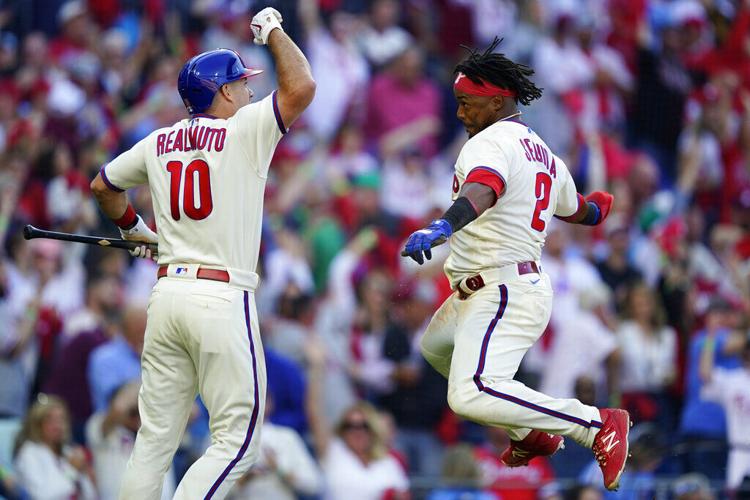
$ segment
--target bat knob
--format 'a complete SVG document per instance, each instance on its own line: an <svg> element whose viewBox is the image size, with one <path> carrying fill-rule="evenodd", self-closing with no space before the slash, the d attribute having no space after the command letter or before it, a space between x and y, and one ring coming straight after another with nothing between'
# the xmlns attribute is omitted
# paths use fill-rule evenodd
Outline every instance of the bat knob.
<svg viewBox="0 0 750 500"><path fill-rule="evenodd" d="M33 238L34 226L30 225L26 225L23 229L23 235L26 240L32 239Z"/></svg>

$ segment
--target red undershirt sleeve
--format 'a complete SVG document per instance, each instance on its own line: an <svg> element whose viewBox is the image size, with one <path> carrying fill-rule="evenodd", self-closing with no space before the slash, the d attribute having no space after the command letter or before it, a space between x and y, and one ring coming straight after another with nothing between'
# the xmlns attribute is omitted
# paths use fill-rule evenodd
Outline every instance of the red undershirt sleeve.
<svg viewBox="0 0 750 500"><path fill-rule="evenodd" d="M506 182L501 174L492 168L484 166L479 166L472 169L469 173L464 183L477 183L485 185L491 188L498 199L504 192L506 186Z"/></svg>

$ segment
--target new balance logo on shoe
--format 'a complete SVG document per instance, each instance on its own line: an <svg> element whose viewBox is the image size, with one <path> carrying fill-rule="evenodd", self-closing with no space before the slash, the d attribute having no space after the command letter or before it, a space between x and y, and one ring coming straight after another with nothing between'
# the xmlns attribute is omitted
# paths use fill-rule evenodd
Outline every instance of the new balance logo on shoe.
<svg viewBox="0 0 750 500"><path fill-rule="evenodd" d="M613 447L620 443L620 439L617 439L617 433L614 429L611 432L602 438L602 441L605 445L605 452L608 453L612 450Z"/></svg>

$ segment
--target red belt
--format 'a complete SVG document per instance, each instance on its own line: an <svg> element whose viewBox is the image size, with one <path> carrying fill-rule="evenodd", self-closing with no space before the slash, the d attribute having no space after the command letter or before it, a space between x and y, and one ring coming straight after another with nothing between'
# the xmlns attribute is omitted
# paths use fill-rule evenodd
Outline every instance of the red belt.
<svg viewBox="0 0 750 500"><path fill-rule="evenodd" d="M230 282L230 275L226 270L205 268L198 268L196 276L199 279L203 279L224 282ZM168 265L163 265L158 268L157 277L159 279L167 276L168 270Z"/></svg>
<svg viewBox="0 0 750 500"><path fill-rule="evenodd" d="M538 265L533 261L525 261L517 264L518 276L533 273L539 274L540 272ZM485 286L484 280L480 274L468 278L465 282L466 287L474 293ZM469 295L459 288L458 291L460 300L465 300Z"/></svg>

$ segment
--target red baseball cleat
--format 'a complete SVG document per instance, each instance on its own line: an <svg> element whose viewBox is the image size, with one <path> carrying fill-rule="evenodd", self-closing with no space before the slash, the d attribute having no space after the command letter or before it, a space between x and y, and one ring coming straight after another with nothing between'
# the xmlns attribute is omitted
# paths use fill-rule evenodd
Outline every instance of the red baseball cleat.
<svg viewBox="0 0 750 500"><path fill-rule="evenodd" d="M628 434L632 424L628 411L620 409L600 409L600 413L603 424L595 438L592 449L602 471L605 487L609 490L616 490L619 486L619 481L625 466L628 456Z"/></svg>
<svg viewBox="0 0 750 500"><path fill-rule="evenodd" d="M532 430L522 441L515 441L511 440L511 444L503 453L500 458L503 463L509 467L513 467L526 466L534 458L538 456L550 456L560 449L564 447L564 440L562 436L555 435L535 430Z"/></svg>

